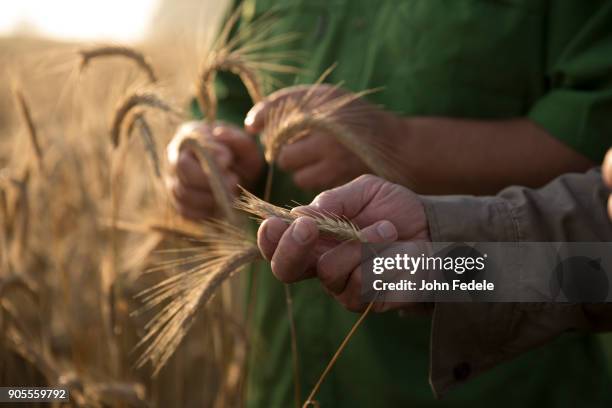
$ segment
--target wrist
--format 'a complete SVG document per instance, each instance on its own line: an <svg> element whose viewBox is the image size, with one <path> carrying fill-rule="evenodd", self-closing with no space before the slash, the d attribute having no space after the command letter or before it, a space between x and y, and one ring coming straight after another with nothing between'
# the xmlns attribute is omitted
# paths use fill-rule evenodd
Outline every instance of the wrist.
<svg viewBox="0 0 612 408"><path fill-rule="evenodd" d="M428 149L422 147L418 137L418 127L421 119L417 118L403 117L390 112L383 111L384 119L379 117L379 123L383 123L383 130L382 134L397 158L396 162L399 167L398 172L403 178L398 182L404 186L409 188L414 191L422 191L422 175L427 163L430 167L433 161L428 155Z"/></svg>

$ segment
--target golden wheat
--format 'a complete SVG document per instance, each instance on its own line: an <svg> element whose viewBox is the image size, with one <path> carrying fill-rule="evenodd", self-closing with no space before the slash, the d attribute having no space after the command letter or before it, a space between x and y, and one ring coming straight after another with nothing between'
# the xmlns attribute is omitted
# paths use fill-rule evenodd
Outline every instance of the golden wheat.
<svg viewBox="0 0 612 408"><path fill-rule="evenodd" d="M138 347L145 347L143 352L137 363L140 367L150 361L157 374L177 348L191 326L199 309L207 303L221 285L225 281L243 266L261 258L258 248L248 235L241 229L230 224L218 221L208 221L203 223L204 236L197 241L198 246L177 251L180 255L179 259L164 263L161 267L166 268L170 266L188 268L139 294L145 303L144 310L164 306L147 325L147 333L140 342Z"/></svg>
<svg viewBox="0 0 612 408"><path fill-rule="evenodd" d="M81 49L77 51L81 58L80 63L80 70L83 71L89 64L94 59L105 57L121 57L129 59L135 62L146 74L150 83L154 83L157 82L157 76L153 67L149 59L141 52L133 48L120 45L104 45L90 48Z"/></svg>
<svg viewBox="0 0 612 408"><path fill-rule="evenodd" d="M13 91L19 112L22 119L27 129L28 134L35 156L39 170L43 170L43 152L38 137L37 130L32 117L31 111L21 90L16 85Z"/></svg>
<svg viewBox="0 0 612 408"><path fill-rule="evenodd" d="M342 241L351 240L362 241L362 237L359 230L350 220L328 213L319 213L315 212L303 213L279 207L262 200L240 186L242 193L241 197L235 202L234 206L238 209L254 216L259 220L275 217L279 218L289 224L302 216L310 217L314 219L319 230L323 234Z"/></svg>
<svg viewBox="0 0 612 408"><path fill-rule="evenodd" d="M376 174L388 180L398 182L405 178L394 164L395 149L384 139L375 134L374 124L363 120L370 115L375 114L377 107L364 104L360 99L377 90L367 90L355 93L347 93L341 90L340 85L328 85L323 87L321 83L331 72L332 66L312 85L307 88L297 89L296 96L279 96L280 100L272 103L271 108L265 114L265 127L261 135L266 161L271 164L275 164L283 147L299 140L310 133L317 131L335 138L358 157Z"/></svg>
<svg viewBox="0 0 612 408"><path fill-rule="evenodd" d="M156 178L161 178L161 161L158 155L156 143L152 130L145 117L143 110L136 110L127 118L125 126L126 130L125 135L129 138L136 127L138 125L145 150L149 156Z"/></svg>
<svg viewBox="0 0 612 408"><path fill-rule="evenodd" d="M267 51L267 47L284 45L293 41L298 37L294 34L272 35L276 21L269 13L251 22L243 22L236 30L235 34L230 38L230 34L235 28L242 10L239 6L226 22L211 49L204 58L199 71L196 84L196 97L201 111L210 122L216 121L217 112L217 99L214 84L217 72L228 71L236 75L240 78L254 103L259 102L265 95L271 85L279 83L270 74L277 73L294 73L298 70L293 66L282 61L285 60L299 60L301 55L296 51L274 52Z"/></svg>
<svg viewBox="0 0 612 408"><path fill-rule="evenodd" d="M147 107L154 108L174 116L179 117L183 116L182 112L171 104L167 102L159 95L152 91L139 91L137 90L125 96L118 104L115 110L111 125L111 139L113 146L117 147L120 142L120 135L123 121L131 110L137 107Z"/></svg>

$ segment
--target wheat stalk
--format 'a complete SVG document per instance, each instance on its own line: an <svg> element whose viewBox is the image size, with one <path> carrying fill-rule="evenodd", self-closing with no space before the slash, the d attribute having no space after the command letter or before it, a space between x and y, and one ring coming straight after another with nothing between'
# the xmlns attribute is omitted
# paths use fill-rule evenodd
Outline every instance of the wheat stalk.
<svg viewBox="0 0 612 408"><path fill-rule="evenodd" d="M122 57L127 58L135 62L140 69L145 72L150 83L153 83L157 82L157 77L154 69L149 59L144 54L137 50L130 47L118 45L104 45L78 50L78 54L80 55L80 70L83 71L89 64L94 59L105 57Z"/></svg>
<svg viewBox="0 0 612 408"><path fill-rule="evenodd" d="M252 215L258 220L262 220L273 217L277 217L289 224L296 220L301 216L305 216L313 218L319 231L323 234L342 241L350 240L363 241L362 235L359 230L353 223L346 219L330 213L319 213L315 212L303 213L276 206L260 199L240 186L242 193L241 197L235 202L234 207L239 210L243 211Z"/></svg>
<svg viewBox="0 0 612 408"><path fill-rule="evenodd" d="M15 85L13 92L20 115L27 129L30 142L34 152L37 164L39 169L43 171L43 152L39 140L37 130L32 117L31 111L21 90Z"/></svg>

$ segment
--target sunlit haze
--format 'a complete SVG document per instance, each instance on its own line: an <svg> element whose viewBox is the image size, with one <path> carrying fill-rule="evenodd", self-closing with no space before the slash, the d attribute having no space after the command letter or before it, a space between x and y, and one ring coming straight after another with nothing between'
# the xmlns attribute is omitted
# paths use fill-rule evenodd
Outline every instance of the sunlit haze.
<svg viewBox="0 0 612 408"><path fill-rule="evenodd" d="M106 40L129 42L138 41L144 35L158 3L158 0L59 0L3 0L0 9L0 35L6 35L16 31L21 32L31 28L36 34L59 39Z"/></svg>

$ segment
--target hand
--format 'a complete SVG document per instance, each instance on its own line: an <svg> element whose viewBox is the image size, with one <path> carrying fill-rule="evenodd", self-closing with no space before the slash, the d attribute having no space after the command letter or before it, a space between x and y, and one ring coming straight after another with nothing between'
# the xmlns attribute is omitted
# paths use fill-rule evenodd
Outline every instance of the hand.
<svg viewBox="0 0 612 408"><path fill-rule="evenodd" d="M313 277L318 278L323 286L348 310L359 311L366 307L361 302L361 275L359 268L362 259L361 244L357 242L334 242L320 237L313 219L303 215L289 226L277 218L271 218L264 221L258 230L258 244L263 256L271 261L272 271L279 280L289 283ZM370 175L366 175L340 187L325 192L316 197L311 205L294 209L302 214L310 211L329 213L349 219L360 228L365 239L371 243L385 243L397 240L414 241L429 241L428 224L423 204L418 196L405 188ZM374 311L382 311L406 306L398 303L393 304L381 302L375 305Z"/></svg>
<svg viewBox="0 0 612 408"><path fill-rule="evenodd" d="M303 137L291 144L284 146L279 155L277 163L280 168L293 174L293 179L296 185L305 190L316 191L332 188L345 183L361 175L372 172L363 161L331 135L317 131L310 131ZM328 85L315 85L314 91L312 86L298 86L284 89L272 94L263 101L255 105L249 112L245 120L245 130L253 135L262 132L266 125L265 120L267 114L271 109L290 98L298 100L304 97L306 92L312 92L312 99L319 103L338 97L347 93L339 89L335 89ZM354 132L380 131L383 119L389 118L390 114L385 114L379 109L360 99L358 99L339 109L338 120ZM359 108L359 116L353 115L350 119L346 112L355 108ZM353 122L359 120L358 124Z"/></svg>
<svg viewBox="0 0 612 408"><path fill-rule="evenodd" d="M605 157L602 167L602 176L606 185L610 188L612 188L612 149L609 149ZM612 220L612 195L610 195L608 201L608 213L611 220Z"/></svg>
<svg viewBox="0 0 612 408"><path fill-rule="evenodd" d="M218 215L217 210L208 179L194 153L185 149L179 151L179 147L183 138L195 132L208 147L214 150L217 163L222 172L222 177L231 193L237 194L237 183L249 189L255 184L263 169L263 157L254 140L237 127L225 124L218 124L212 125L202 122L188 122L180 126L172 140L167 147L167 154L170 167L170 176L167 180L167 185L175 200L175 204L178 212L185 217L196 220L211 217Z"/></svg>

